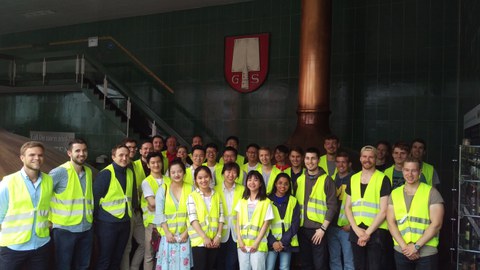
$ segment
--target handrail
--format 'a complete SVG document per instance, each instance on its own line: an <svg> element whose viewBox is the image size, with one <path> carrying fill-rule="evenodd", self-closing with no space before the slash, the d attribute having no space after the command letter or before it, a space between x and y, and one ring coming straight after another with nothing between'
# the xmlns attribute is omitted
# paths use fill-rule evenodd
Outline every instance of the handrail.
<svg viewBox="0 0 480 270"><path fill-rule="evenodd" d="M111 36L101 36L97 38L100 40L107 40L111 41L121 50L137 65L147 74L164 87L168 91L173 94L174 90L162 80L152 71L144 64L131 52L127 49L119 42ZM66 45L73 44L84 43L88 42L88 38L80 39L60 41L50 42L47 44L50 46ZM11 50L33 48L34 45L29 44L27 45L23 45L0 48L0 51L7 51Z"/></svg>
<svg viewBox="0 0 480 270"><path fill-rule="evenodd" d="M153 120L161 126L167 133L176 137L179 142L188 146L188 142L179 134L167 124L164 120L159 117L157 113L152 110L147 104L132 91L114 78L110 76L108 79L109 83L113 84L118 89L120 93L124 96L130 97L134 101L133 103L138 107L142 108L142 110L149 118ZM100 63L95 60L87 54L83 55L87 61L98 70L104 74L108 74L107 69Z"/></svg>

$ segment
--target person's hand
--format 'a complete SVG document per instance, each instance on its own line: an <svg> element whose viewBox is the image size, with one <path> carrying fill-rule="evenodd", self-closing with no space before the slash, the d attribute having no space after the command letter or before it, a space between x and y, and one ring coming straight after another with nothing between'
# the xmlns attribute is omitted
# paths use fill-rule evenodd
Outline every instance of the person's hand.
<svg viewBox="0 0 480 270"><path fill-rule="evenodd" d="M178 242L182 243L186 243L188 240L188 234L186 230L185 232L181 234L180 239L180 241Z"/></svg>
<svg viewBox="0 0 480 270"><path fill-rule="evenodd" d="M402 253L408 258L411 260L414 260L419 258L419 253L417 249L415 247L413 243L409 243L403 250L402 248Z"/></svg>
<svg viewBox="0 0 480 270"><path fill-rule="evenodd" d="M217 236L215 236L213 240L212 247L213 248L218 248L220 247L221 237Z"/></svg>
<svg viewBox="0 0 480 270"><path fill-rule="evenodd" d="M168 243L176 243L176 239L174 235L169 231L168 231L165 236L166 236L166 239Z"/></svg>
<svg viewBox="0 0 480 270"><path fill-rule="evenodd" d="M325 234L325 233L322 229L318 229L314 232L316 233L312 236L312 240L311 238L313 244L318 245L320 244Z"/></svg>
<svg viewBox="0 0 480 270"><path fill-rule="evenodd" d="M244 242L240 240L238 243L238 245L240 249L242 252L246 253L248 252L244 243L242 243Z"/></svg>
<svg viewBox="0 0 480 270"><path fill-rule="evenodd" d="M284 248L284 247L281 241L277 241L273 243L272 246L274 250L274 251L279 252L281 252Z"/></svg>
<svg viewBox="0 0 480 270"><path fill-rule="evenodd" d="M251 247L250 245L250 251L248 252L252 253L255 253L258 249L259 244L255 242L254 243Z"/></svg>
<svg viewBox="0 0 480 270"><path fill-rule="evenodd" d="M206 236L204 238L204 246L207 248L211 248L212 246L212 240Z"/></svg>
<svg viewBox="0 0 480 270"><path fill-rule="evenodd" d="M349 225L342 226L342 228L341 229L346 232L350 232L351 228L352 227L348 224Z"/></svg>

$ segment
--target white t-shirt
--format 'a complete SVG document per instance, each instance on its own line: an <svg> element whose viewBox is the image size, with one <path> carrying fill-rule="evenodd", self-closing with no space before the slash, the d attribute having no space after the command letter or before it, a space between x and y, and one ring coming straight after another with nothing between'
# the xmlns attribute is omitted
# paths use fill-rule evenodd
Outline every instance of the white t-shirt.
<svg viewBox="0 0 480 270"><path fill-rule="evenodd" d="M250 198L247 200L248 214L250 220L252 216L257 204L259 200L257 199L253 200L253 202ZM265 215L264 221L266 221L273 220L274 216L271 204L269 204ZM235 210L237 213L241 211L241 204L239 203L236 204Z"/></svg>

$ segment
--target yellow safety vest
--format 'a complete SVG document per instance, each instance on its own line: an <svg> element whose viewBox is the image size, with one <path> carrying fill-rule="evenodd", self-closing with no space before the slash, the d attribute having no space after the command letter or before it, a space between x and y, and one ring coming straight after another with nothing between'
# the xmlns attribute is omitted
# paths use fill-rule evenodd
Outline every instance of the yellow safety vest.
<svg viewBox="0 0 480 270"><path fill-rule="evenodd" d="M188 184L193 186L194 184L194 175L193 177L194 171L193 166L186 168L186 171L184 177L184 183Z"/></svg>
<svg viewBox="0 0 480 270"><path fill-rule="evenodd" d="M164 213L169 231L173 234L177 234L179 235L186 231L187 227L188 218L187 213L187 200L189 195L192 191L193 188L191 184L183 183L180 199L178 202L178 209L175 204L173 199L169 191L171 183L164 183L163 187L165 191L165 202ZM165 233L163 229L159 223L157 229L163 237Z"/></svg>
<svg viewBox="0 0 480 270"><path fill-rule="evenodd" d="M161 153L163 157L163 168L162 166L163 170L162 169L164 175L165 174L169 167L169 161L167 155L167 150L163 150Z"/></svg>
<svg viewBox="0 0 480 270"><path fill-rule="evenodd" d="M327 159L327 155L324 155L320 157L319 161L318 166L324 170L326 174L329 174ZM337 168L335 168L333 175L330 175L332 179L335 179L337 172Z"/></svg>
<svg viewBox="0 0 480 270"><path fill-rule="evenodd" d="M286 232L291 226L292 224L293 211L297 203L297 199L293 196L287 195L289 198L284 218L282 221L277 207L272 203L272 207L274 218L270 226L271 232L275 239L281 240L283 232L282 229L282 223ZM291 246L296 247L299 245L296 233L291 240Z"/></svg>
<svg viewBox="0 0 480 270"><path fill-rule="evenodd" d="M235 184L234 191L233 201L232 204L231 209L228 209L228 208L224 192L223 191L224 185L223 183L215 186L215 192L220 195L220 197L222 201L223 212L224 216L224 223L222 231L222 238L226 236L229 227L233 230L235 230L236 216L236 212L234 211L235 207L238 202L242 197L245 187L239 184ZM229 223L228 217L232 217L233 223L234 224L229 224L228 221Z"/></svg>
<svg viewBox="0 0 480 270"><path fill-rule="evenodd" d="M193 191L190 195L193 199L195 204L197 215L198 221L201 228L208 238L212 239L216 236L218 232L220 212L220 201L221 199L218 193L214 192L211 197L211 205L209 211L201 195L198 191ZM188 229L188 233L190 238L190 242L192 247L197 247L204 244L204 240L197 232L189 222Z"/></svg>
<svg viewBox="0 0 480 270"><path fill-rule="evenodd" d="M0 246L3 247L13 245L27 243L31 238L33 224L35 227L35 232L37 236L42 238L49 237L49 225L48 218L50 206L50 202L53 192L53 179L47 174L41 172L41 181L40 185L41 191L37 207L34 208L30 195L20 172L5 176L3 182L7 187L9 195L9 203L7 211L1 226L0 235ZM36 214L36 223L33 222Z"/></svg>
<svg viewBox="0 0 480 270"><path fill-rule="evenodd" d="M372 176L368 184L362 199L361 194L361 172L354 174L351 178L351 195L352 209L353 215L357 225L363 223L367 226L370 226L380 210L380 192L382 185L383 180L385 176L382 172L376 170ZM387 224L385 219L378 228L387 229Z"/></svg>
<svg viewBox="0 0 480 270"><path fill-rule="evenodd" d="M70 161L69 161L59 166L66 169L68 176L67 185L65 189L62 193L58 194L54 192L51 201L51 215L50 219L52 223L64 226L73 226L81 223L85 212L85 218L91 224L93 220L93 210L94 204L92 186L92 174L91 169L86 166L83 166L86 180L85 192L83 192L78 175Z"/></svg>
<svg viewBox="0 0 480 270"><path fill-rule="evenodd" d="M253 245L265 221L264 221L268 207L272 202L268 199L258 201L255 209L252 216L251 220L249 220L248 213L248 200L244 199L239 200L240 207L240 211L238 214L238 219L240 230L240 236L244 243L247 247ZM259 244L258 251L268 252L267 239L267 234L266 232Z"/></svg>
<svg viewBox="0 0 480 270"><path fill-rule="evenodd" d="M429 212L429 201L431 186L423 183L420 183L411 203L409 211L407 211L405 202L404 191L404 185L393 190L391 194L394 208L394 213L398 228L402 236L406 243L416 243L421 237L431 222ZM437 248L439 240L437 235L425 244ZM399 244L394 240L394 244L398 246Z"/></svg>
<svg viewBox="0 0 480 270"><path fill-rule="evenodd" d="M424 162L423 161L422 168L422 174L423 174L428 185L432 186L433 176L434 172L434 168L431 164Z"/></svg>
<svg viewBox="0 0 480 270"><path fill-rule="evenodd" d="M148 210L148 203L145 197L143 195L141 198L141 207L143 212L143 216L144 226L146 227L150 224L152 224L155 216L155 212L152 212ZM159 187L159 186L155 178L151 175L149 175L145 180L149 185L153 192L153 194L156 194ZM162 176L163 182L164 183L170 183L170 179L166 176Z"/></svg>
<svg viewBox="0 0 480 270"><path fill-rule="evenodd" d="M390 166L389 168L385 169L384 173L389 179L391 184L393 184L393 176L395 165Z"/></svg>
<svg viewBox="0 0 480 270"><path fill-rule="evenodd" d="M141 191L141 186L142 182L146 177L144 169L142 164L142 160L140 159L133 161L132 165L135 176L137 190L140 195Z"/></svg>
<svg viewBox="0 0 480 270"><path fill-rule="evenodd" d="M250 164L247 163L243 164L241 167L240 165L240 169L246 172L248 172L249 165ZM254 170L259 171L257 172L261 172L261 167L262 167L261 163L257 163L257 164Z"/></svg>
<svg viewBox="0 0 480 270"><path fill-rule="evenodd" d="M324 189L325 181L327 178L327 174L321 174L317 179L315 184L312 188L312 191L310 195L308 195L307 210L307 217L311 220L320 223L324 222L325 215L327 211L326 201L326 197ZM297 179L298 189L297 187L296 197L300 206L301 210L301 221L300 226L303 226L304 220L305 188L305 180L306 182L305 174L303 174Z"/></svg>
<svg viewBox="0 0 480 270"><path fill-rule="evenodd" d="M347 195L345 191L346 185L345 185L342 184L341 188L340 186L340 193L339 197L341 200L341 204L338 218L337 223L337 225L341 227L345 226L349 224L349 222L346 216L345 211L345 203Z"/></svg>
<svg viewBox="0 0 480 270"><path fill-rule="evenodd" d="M132 217L132 207L131 203L132 199L133 183L133 174L131 170L127 168L126 171L126 193L124 193L123 189L116 177L114 168L112 164L110 164L103 170L109 170L111 174L110 184L106 195L100 199L99 203L102 208L113 216L119 219L123 218L125 214L125 203L127 203L128 213L129 217Z"/></svg>
<svg viewBox="0 0 480 270"><path fill-rule="evenodd" d="M267 194L270 194L272 190L274 185L274 181L277 175L282 172L282 171L275 166L273 166L268 179L264 179L264 180L267 184L267 190L266 188ZM262 170L260 172L263 176L263 170Z"/></svg>

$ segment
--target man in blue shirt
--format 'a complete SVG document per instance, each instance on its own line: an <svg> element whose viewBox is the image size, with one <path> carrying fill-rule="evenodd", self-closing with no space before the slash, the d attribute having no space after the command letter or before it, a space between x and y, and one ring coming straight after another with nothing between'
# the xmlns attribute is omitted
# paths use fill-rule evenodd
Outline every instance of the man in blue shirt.
<svg viewBox="0 0 480 270"><path fill-rule="evenodd" d="M51 208L52 214L51 221L53 224L52 234L55 248L56 264L56 269L88 269L93 245L93 232L92 228L93 210L92 172L85 164L88 154L87 146L86 142L80 139L75 139L69 142L67 153L70 158L69 161L54 169L49 173L53 180L54 195L52 199Z"/></svg>
<svg viewBox="0 0 480 270"><path fill-rule="evenodd" d="M41 270L49 268L49 244L50 240L48 219L50 202L52 195L53 184L50 176L40 171L41 166L44 160L44 146L39 142L30 141L21 146L20 153L20 158L23 164L22 169L15 173L5 176L0 183L0 264L3 269L22 269L24 266L28 269L37 269Z"/></svg>

